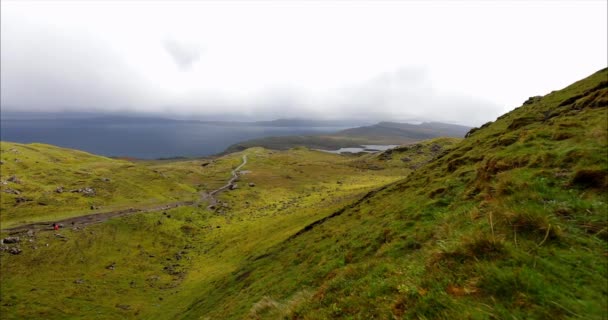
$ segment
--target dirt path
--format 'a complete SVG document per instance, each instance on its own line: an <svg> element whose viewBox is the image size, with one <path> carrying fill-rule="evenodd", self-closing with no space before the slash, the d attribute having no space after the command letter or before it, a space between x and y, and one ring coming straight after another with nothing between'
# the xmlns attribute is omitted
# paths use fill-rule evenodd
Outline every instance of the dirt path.
<svg viewBox="0 0 608 320"><path fill-rule="evenodd" d="M243 155L241 164L231 172L232 176L230 180L229 180L227 184L219 188L208 193L205 192L201 194L201 200L206 200L210 202L208 208L211 208L217 204L217 200L215 197L217 194L230 188L238 178L238 173L241 168L247 163L247 156Z"/></svg>
<svg viewBox="0 0 608 320"><path fill-rule="evenodd" d="M232 176L226 185L210 192L202 192L200 201L186 201L176 202L140 208L132 208L92 214L88 215L73 217L55 221L47 222L39 222L21 225L1 230L13 233L17 233L28 230L52 230L52 224L57 223L65 227L77 226L79 227L102 222L112 218L124 216L136 213L143 213L160 211L185 206L197 205L201 201L209 201L210 205L215 205L217 202L215 195L231 187L238 177L238 172L247 162L247 156L243 154L243 162L231 172Z"/></svg>

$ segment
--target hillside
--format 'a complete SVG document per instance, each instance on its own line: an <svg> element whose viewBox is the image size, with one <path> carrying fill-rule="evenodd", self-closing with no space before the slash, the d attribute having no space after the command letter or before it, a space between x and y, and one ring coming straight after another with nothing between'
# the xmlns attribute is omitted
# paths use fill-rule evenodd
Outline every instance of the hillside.
<svg viewBox="0 0 608 320"><path fill-rule="evenodd" d="M0 141L0 170L1 174L0 185L0 207L2 211L0 218L3 228L20 223L51 220L65 217L82 215L103 210L123 208L135 205L152 205L194 199L192 195L195 189L176 180L169 180L160 173L128 161L107 158L80 151L41 144L20 144Z"/></svg>
<svg viewBox="0 0 608 320"><path fill-rule="evenodd" d="M304 146L308 148L330 150L351 147L359 147L362 145L397 145L414 143L418 141L439 137L462 137L467 133L470 128L464 126L433 122L427 122L419 124L415 124L388 122L381 122L374 125L352 128L339 131L333 134L271 137L253 139L237 143L228 147L224 153L238 152L248 148L257 146L277 150L285 150L299 146Z"/></svg>
<svg viewBox="0 0 608 320"><path fill-rule="evenodd" d="M60 176L66 185L91 184L108 175L111 181L137 181L136 186L124 187L147 196L147 186L166 199L199 199L185 206L132 214L98 223L69 226L56 232L42 230L2 231L1 237L20 236L20 242L2 244L0 252L0 314L7 319L54 319L77 318L114 319L361 319L464 319L605 319L608 306L608 258L606 249L608 238L608 69L604 69L562 90L527 100L521 107L467 133L465 138L433 138L377 154L342 156L300 148L281 151L254 148L212 159L127 162L49 146L2 144L2 180L6 180L5 169L18 176L22 184L1 186L20 190L36 199L54 189ZM215 207L209 207L205 195L224 184L245 156L247 160L238 177L238 187L219 194ZM44 204L31 200L26 214L33 220L49 214ZM72 197L52 208L61 215L86 202ZM28 161L26 168L14 160L13 147ZM2 216L16 202L2 201ZM160 185L148 176L151 172L164 178ZM64 160L52 164L55 171L47 170L53 156Z"/></svg>
<svg viewBox="0 0 608 320"><path fill-rule="evenodd" d="M215 283L211 288L199 287L202 298L192 303L181 316L188 318L201 315L212 318L276 318L283 317L307 319L343 318L552 318L602 319L606 317L608 278L606 248L608 239L607 194L608 71L605 69L562 90L528 100L522 106L479 129L472 130L458 146L411 174L407 179L370 193L359 201L302 230L289 239L245 263L227 279Z"/></svg>
<svg viewBox="0 0 608 320"><path fill-rule="evenodd" d="M179 207L135 212L108 220L103 223L89 224L85 216L74 225L68 224L57 232L48 232L43 225L28 231L2 231L2 238L12 235L20 237L21 243L0 245L0 302L0 313L8 319L34 318L57 319L76 317L108 319L125 318L174 318L199 296L199 286L209 287L219 279L228 277L252 256L256 256L284 241L304 227L355 201L369 191L403 178L412 171L407 166L387 166L383 168L366 169L353 165L353 158L299 148L280 152L254 148L243 152L212 159L117 162L160 175L167 182L180 183L194 190L189 197L201 197L201 201ZM232 170L240 164L243 154L248 159L235 189L218 194L215 208L208 208L204 195L225 184ZM41 153L56 151L66 156L77 151L45 146ZM66 210L77 204L65 201ZM52 211L60 215L63 209L57 207ZM34 162L32 170L44 164ZM18 254L9 253L16 248L22 251ZM104 164L112 160L100 157ZM42 209L43 217L48 218L47 212Z"/></svg>

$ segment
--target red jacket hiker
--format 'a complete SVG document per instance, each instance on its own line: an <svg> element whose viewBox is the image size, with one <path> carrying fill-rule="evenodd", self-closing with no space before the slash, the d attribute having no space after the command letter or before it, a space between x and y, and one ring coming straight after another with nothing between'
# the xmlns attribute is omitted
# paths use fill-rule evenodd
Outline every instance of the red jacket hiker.
<svg viewBox="0 0 608 320"><path fill-rule="evenodd" d="M59 225L55 223L53 225L54 230L59 230Z"/></svg>

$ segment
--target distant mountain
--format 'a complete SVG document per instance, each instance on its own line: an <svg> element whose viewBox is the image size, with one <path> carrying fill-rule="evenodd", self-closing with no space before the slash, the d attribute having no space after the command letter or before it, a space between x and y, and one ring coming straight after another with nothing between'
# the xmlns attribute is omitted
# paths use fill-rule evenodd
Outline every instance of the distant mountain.
<svg viewBox="0 0 608 320"><path fill-rule="evenodd" d="M338 136L357 137L378 140L388 140L398 142L402 139L419 139L417 140L428 139L442 136L449 137L463 137L470 129L470 127L436 122L427 122L419 124L400 123L392 122L381 122L374 125L343 130L334 135Z"/></svg>
<svg viewBox="0 0 608 320"><path fill-rule="evenodd" d="M270 121L257 121L252 124L261 126L276 127L355 127L369 124L370 123L365 121L347 120L326 120L304 119L278 119Z"/></svg>
<svg viewBox="0 0 608 320"><path fill-rule="evenodd" d="M356 147L367 144L405 144L414 143L421 140L429 139L439 137L463 137L472 128L464 126L437 122L425 122L420 124L416 124L389 122L382 122L372 125L347 129L331 134L325 134L302 136L288 136L259 138L245 141L235 144L226 149L225 153L229 153L238 151L257 146L271 149L284 150L299 146L303 146L311 148L330 150L346 147Z"/></svg>

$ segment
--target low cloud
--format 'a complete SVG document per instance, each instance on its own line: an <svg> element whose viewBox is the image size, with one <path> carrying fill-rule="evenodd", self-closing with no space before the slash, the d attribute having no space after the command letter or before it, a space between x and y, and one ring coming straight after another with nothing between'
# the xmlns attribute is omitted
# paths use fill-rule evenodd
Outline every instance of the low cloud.
<svg viewBox="0 0 608 320"><path fill-rule="evenodd" d="M195 46L179 42L173 39L168 39L164 41L163 45L168 54L169 54L177 66L182 70L189 70L195 62L199 60L201 55L201 50Z"/></svg>

